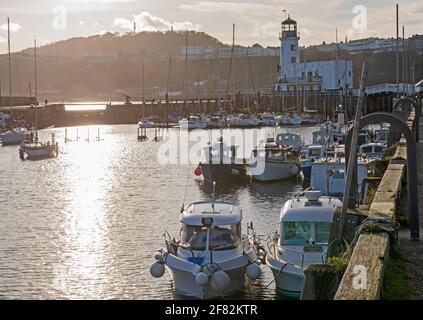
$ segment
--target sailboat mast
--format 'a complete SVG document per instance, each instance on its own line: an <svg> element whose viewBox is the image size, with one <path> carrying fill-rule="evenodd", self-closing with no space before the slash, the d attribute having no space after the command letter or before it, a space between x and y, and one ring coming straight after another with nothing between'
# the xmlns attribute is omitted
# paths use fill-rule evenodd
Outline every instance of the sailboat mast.
<svg viewBox="0 0 423 320"><path fill-rule="evenodd" d="M232 57L232 61L233 59L232 66L233 84L233 96L235 100L236 89L236 85L235 68L235 58L233 53L231 59ZM233 24L233 40L232 44L233 52L234 54L235 46L235 24Z"/></svg>
<svg viewBox="0 0 423 320"><path fill-rule="evenodd" d="M142 104L143 110L142 115L144 118L145 114L145 74L144 57L144 52L142 55L142 62L141 60L142 68Z"/></svg>
<svg viewBox="0 0 423 320"><path fill-rule="evenodd" d="M37 100L38 85L37 78L37 41L35 37L34 42L34 90L35 94L34 95Z"/></svg>
<svg viewBox="0 0 423 320"><path fill-rule="evenodd" d="M10 19L8 16L7 20L8 36L8 61L9 85L9 103L11 114L12 117L13 108L12 110L12 87L11 68L11 51L10 32Z"/></svg>

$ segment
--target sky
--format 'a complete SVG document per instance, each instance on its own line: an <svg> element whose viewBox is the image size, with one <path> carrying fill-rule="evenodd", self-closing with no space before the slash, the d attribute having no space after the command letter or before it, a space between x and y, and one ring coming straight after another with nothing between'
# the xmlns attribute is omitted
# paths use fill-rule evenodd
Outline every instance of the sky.
<svg viewBox="0 0 423 320"><path fill-rule="evenodd" d="M0 54L7 52L7 17L10 17L12 51L17 51L32 46L35 36L40 46L45 44L74 37L88 36L108 32L124 33L132 30L134 21L138 31L168 31L172 25L175 30L195 30L204 32L228 44L232 42L232 23L236 24L236 44L249 45L259 43L264 46L279 46L280 24L288 14L297 21L301 39L301 45L307 45L335 42L337 28L339 41L374 36L386 38L395 36L395 4L400 3L400 25L406 27L406 36L423 33L423 0L369 0L363 1L347 0L190 0L0 0Z"/></svg>

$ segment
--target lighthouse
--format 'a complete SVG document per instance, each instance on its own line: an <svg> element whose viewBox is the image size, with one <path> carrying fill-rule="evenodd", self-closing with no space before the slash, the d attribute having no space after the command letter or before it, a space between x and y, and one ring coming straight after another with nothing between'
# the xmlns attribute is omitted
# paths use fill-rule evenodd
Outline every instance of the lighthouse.
<svg viewBox="0 0 423 320"><path fill-rule="evenodd" d="M280 66L278 78L278 82L274 89L279 92L318 92L339 91L352 88L353 84L353 78L352 61L344 59L321 61L312 61L308 60L300 61L299 35L297 22L289 17L281 23L281 32L279 38L281 42L280 51Z"/></svg>
<svg viewBox="0 0 423 320"><path fill-rule="evenodd" d="M285 79L291 79L295 77L295 65L300 62L299 39L297 28L297 22L289 17L281 23L281 32L280 39L281 43L280 50L280 63L281 69L280 78Z"/></svg>

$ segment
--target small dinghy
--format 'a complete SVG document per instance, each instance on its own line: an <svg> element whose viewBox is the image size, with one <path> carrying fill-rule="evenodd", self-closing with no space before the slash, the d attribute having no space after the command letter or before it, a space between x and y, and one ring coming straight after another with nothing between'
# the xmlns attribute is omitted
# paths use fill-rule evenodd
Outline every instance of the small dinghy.
<svg viewBox="0 0 423 320"><path fill-rule="evenodd" d="M246 276L253 280L258 279L261 275L259 251L265 254L247 234L242 234L242 210L231 202L214 201L206 201L194 202L183 208L180 218L181 232L179 238L172 238L167 232L164 234L165 248L158 251L155 256L156 262L150 267L150 272L153 277L159 278L165 273L165 266L171 271L177 293L187 296L201 299L218 298L234 295L244 286Z"/></svg>

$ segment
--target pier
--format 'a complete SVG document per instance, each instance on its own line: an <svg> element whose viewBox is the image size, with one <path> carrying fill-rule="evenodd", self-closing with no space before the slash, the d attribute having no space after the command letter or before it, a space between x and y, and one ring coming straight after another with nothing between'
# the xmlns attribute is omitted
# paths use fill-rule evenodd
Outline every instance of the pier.
<svg viewBox="0 0 423 320"><path fill-rule="evenodd" d="M304 106L313 110L317 110L324 119L333 118L337 109L341 104L350 120L353 116L358 97L352 90L347 93L331 92L323 93L319 92L302 94L302 92L289 92L269 94L238 94L232 99L215 98L217 97L165 100L146 100L142 102L108 103L92 103L102 108L79 110L66 109L66 106L82 106L89 103L79 104L62 102L37 104L35 98L16 98L12 107L7 105L7 97L2 97L2 106L0 106L0 112L7 113L13 113L15 119L24 121L29 124L35 123L37 109L38 124L39 128L87 125L136 124L143 117L157 116L164 120L170 113L175 112L182 116L192 113L211 115L223 109L229 114L235 114L245 110L257 114L269 109L276 113L290 112L301 113ZM378 91L377 93L372 91L366 97L364 114L380 111L392 112L395 102L395 94L390 91Z"/></svg>
<svg viewBox="0 0 423 320"><path fill-rule="evenodd" d="M419 186L423 184L423 177L420 173L413 177L414 172L410 166L423 161L421 151L423 144L420 140L416 141L419 152L407 149L407 142L403 136L399 142L396 151L387 168L378 187L368 212L368 219L386 219L396 221L398 216L401 194L408 194L408 208L411 237L400 240L400 247L405 247L406 259L410 259L410 264L417 263L419 257L410 253L414 250L421 249L421 245L419 241L419 216L414 216L418 211L417 204L421 207L421 199L418 204L415 200L423 198L423 192L420 187L417 194L410 194L417 190L417 182ZM376 232L367 232L360 235L352 253L347 267L335 295L334 300L373 300L380 299L383 291L384 271L389 260L390 249L394 244L395 236L387 230ZM414 138L418 138L420 110L411 111L405 121L414 134ZM413 278L421 279L422 271L415 267L409 270L413 273ZM408 173L408 184L403 181ZM412 145L416 145L415 141L408 141ZM410 155L417 158L410 160ZM420 223L423 220L420 214ZM415 203L410 203L411 198ZM418 107L421 108L421 100ZM416 185L408 185L411 183Z"/></svg>

